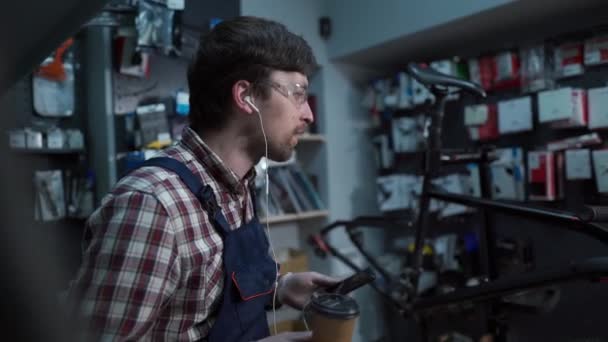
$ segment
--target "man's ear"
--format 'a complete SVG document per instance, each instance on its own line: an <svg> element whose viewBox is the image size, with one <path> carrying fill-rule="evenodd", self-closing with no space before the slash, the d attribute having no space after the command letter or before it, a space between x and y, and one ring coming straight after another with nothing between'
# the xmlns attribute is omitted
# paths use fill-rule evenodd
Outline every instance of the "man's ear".
<svg viewBox="0 0 608 342"><path fill-rule="evenodd" d="M232 101L237 109L240 111L245 112L250 114L255 113L254 104L253 106L245 100L248 96L251 102L254 102L250 95L251 91L252 84L245 80L238 80L232 87Z"/></svg>

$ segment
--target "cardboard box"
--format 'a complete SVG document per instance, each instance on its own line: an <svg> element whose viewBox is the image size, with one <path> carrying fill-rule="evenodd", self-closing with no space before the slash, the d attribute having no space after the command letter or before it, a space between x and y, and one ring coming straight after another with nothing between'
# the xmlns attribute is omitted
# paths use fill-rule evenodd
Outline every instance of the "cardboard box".
<svg viewBox="0 0 608 342"><path fill-rule="evenodd" d="M588 90L588 98L589 120L588 125L590 129L604 128L608 128L608 87L602 87L598 88L593 88Z"/></svg>
<svg viewBox="0 0 608 342"><path fill-rule="evenodd" d="M603 35L599 36L593 37L585 41L584 62L585 65L596 65L608 63L608 35Z"/></svg>
<svg viewBox="0 0 608 342"><path fill-rule="evenodd" d="M522 147L513 147L509 148L496 149L499 158L490 164L491 177L492 199L520 200L521 201L525 200L525 183L524 155Z"/></svg>
<svg viewBox="0 0 608 342"><path fill-rule="evenodd" d="M287 255L282 258L278 255L277 257L280 263L280 271L282 275L288 272L302 272L309 271L309 265L308 258L305 252L298 250L290 249L285 251Z"/></svg>
<svg viewBox="0 0 608 342"><path fill-rule="evenodd" d="M564 167L563 166L564 159L561 153L549 151L530 151L528 154L528 174L529 200L552 201L556 200L562 197L563 193L563 188L562 184Z"/></svg>
<svg viewBox="0 0 608 342"><path fill-rule="evenodd" d="M608 193L608 150L603 149L601 150L596 150L592 151L592 159L597 188L598 192L603 193Z"/></svg>
<svg viewBox="0 0 608 342"><path fill-rule="evenodd" d="M496 104L481 104L479 105L469 106L465 107L465 125L468 129L470 138L475 141L485 141L498 138L499 133L498 130L498 113Z"/></svg>
<svg viewBox="0 0 608 342"><path fill-rule="evenodd" d="M568 87L558 89L545 91L538 93L538 102L539 122L544 123L551 122L553 128L578 127L586 126L588 120L587 95L586 90Z"/></svg>
<svg viewBox="0 0 608 342"><path fill-rule="evenodd" d="M277 321L277 333L279 334L283 332L306 331L306 328L302 320L285 320L281 321ZM269 325L271 335L275 335L274 325L271 319Z"/></svg>
<svg viewBox="0 0 608 342"><path fill-rule="evenodd" d="M578 42L569 42L562 44L555 49L555 56L554 58L556 66L556 76L557 78L574 76L583 74L584 70L583 64L584 62L584 47L582 43Z"/></svg>
<svg viewBox="0 0 608 342"><path fill-rule="evenodd" d="M502 101L498 103L498 129L500 134L516 133L517 132L529 131L533 129L533 114L531 97L527 96L525 97Z"/></svg>

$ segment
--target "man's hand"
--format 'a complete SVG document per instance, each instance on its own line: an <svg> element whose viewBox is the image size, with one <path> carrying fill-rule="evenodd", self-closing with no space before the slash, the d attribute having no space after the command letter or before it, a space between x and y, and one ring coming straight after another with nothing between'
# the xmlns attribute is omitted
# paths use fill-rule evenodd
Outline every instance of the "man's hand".
<svg viewBox="0 0 608 342"><path fill-rule="evenodd" d="M256 341L258 342L294 342L307 341L311 341L312 337L312 332L286 332L271 336L270 336L261 340Z"/></svg>
<svg viewBox="0 0 608 342"><path fill-rule="evenodd" d="M282 303L301 310L308 302L312 294L315 290L333 285L339 282L339 280L316 272L303 272L299 273L287 273L281 277L277 293L277 299Z"/></svg>

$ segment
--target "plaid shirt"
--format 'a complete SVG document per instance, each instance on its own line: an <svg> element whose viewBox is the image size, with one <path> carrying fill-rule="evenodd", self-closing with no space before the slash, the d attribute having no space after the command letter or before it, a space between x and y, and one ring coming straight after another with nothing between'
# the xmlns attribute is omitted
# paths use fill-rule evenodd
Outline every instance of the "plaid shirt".
<svg viewBox="0 0 608 342"><path fill-rule="evenodd" d="M102 201L101 207L94 212L87 222L83 263L78 273L71 292L79 302L80 313L104 339L170 341L189 341L200 340L208 334L221 298L224 282L222 257L223 243L197 199L174 173L155 167L145 167L137 170L124 177ZM254 217L254 208L248 186L255 176L253 169L241 180L212 152L192 129L187 128L178 144L161 152L160 156L168 156L183 162L206 184L210 185L231 228L235 229Z"/></svg>

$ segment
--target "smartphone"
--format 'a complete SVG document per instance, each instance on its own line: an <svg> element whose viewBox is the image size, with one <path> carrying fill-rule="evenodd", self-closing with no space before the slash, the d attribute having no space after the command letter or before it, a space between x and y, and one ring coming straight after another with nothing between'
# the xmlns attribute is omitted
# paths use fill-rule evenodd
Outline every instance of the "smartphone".
<svg viewBox="0 0 608 342"><path fill-rule="evenodd" d="M337 284L330 287L326 289L327 292L334 293L343 294L347 294L362 286L368 284L376 279L375 274L371 270L367 269L356 273L344 279Z"/></svg>

